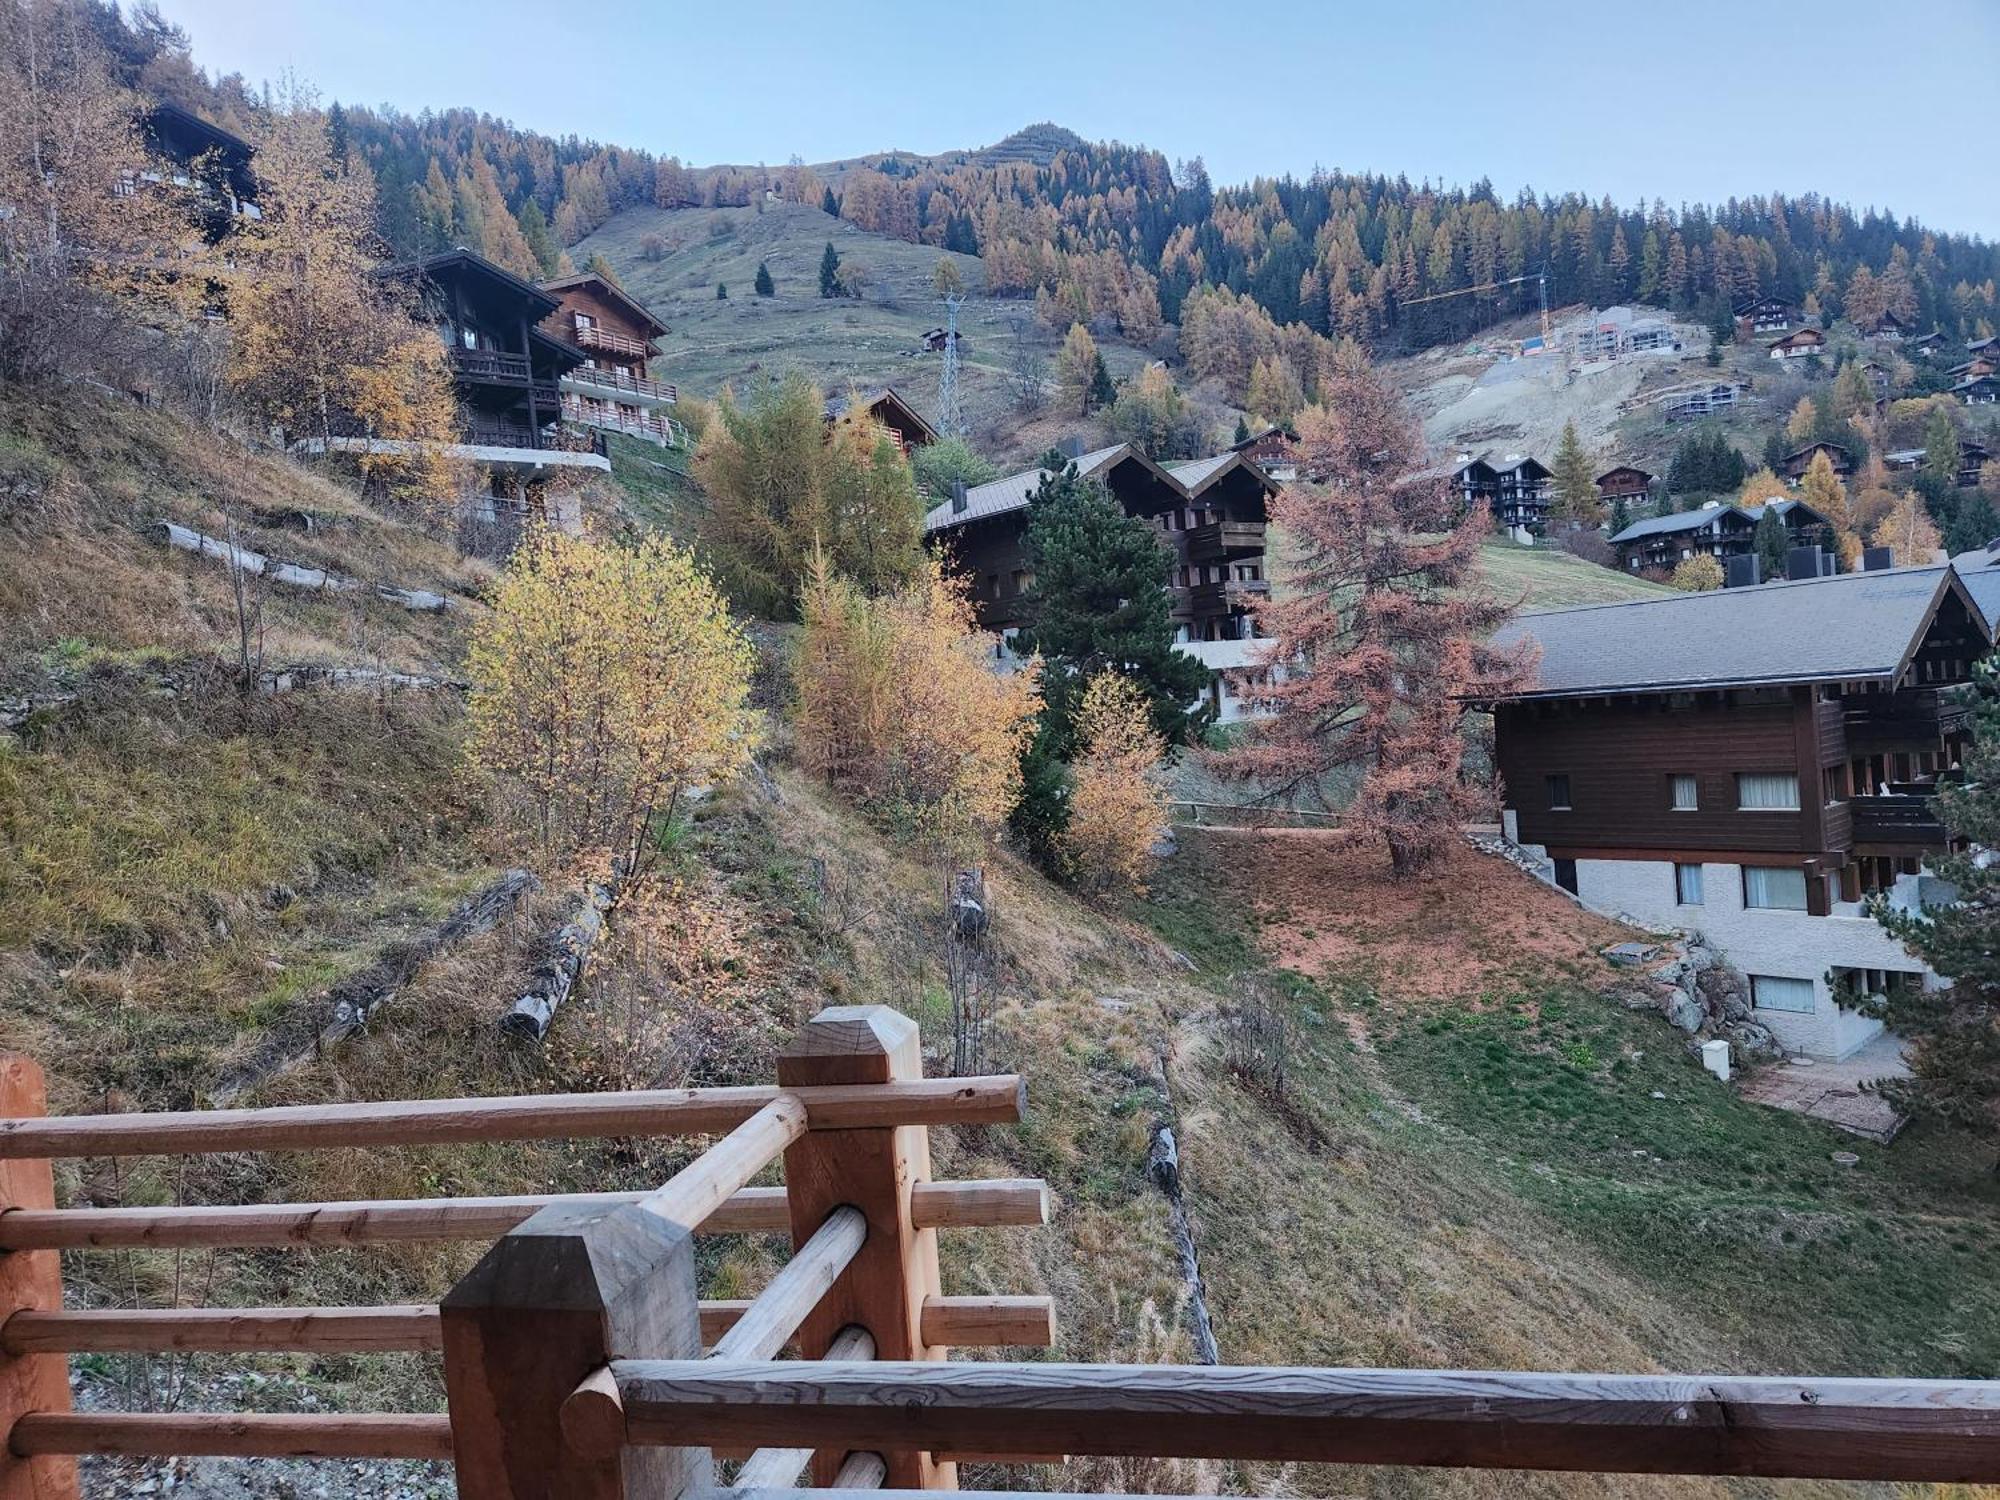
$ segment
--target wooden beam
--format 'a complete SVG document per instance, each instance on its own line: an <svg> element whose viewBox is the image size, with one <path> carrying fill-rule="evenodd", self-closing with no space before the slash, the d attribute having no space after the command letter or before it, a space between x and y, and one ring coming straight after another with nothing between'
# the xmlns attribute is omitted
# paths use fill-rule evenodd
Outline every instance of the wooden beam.
<svg viewBox="0 0 2000 1500"><path fill-rule="evenodd" d="M978 1296L974 1297L930 1297L923 1302L921 1318L922 1338L929 1344L964 1347L1022 1346L1049 1347L1055 1342L1053 1299L1045 1296Z"/></svg>
<svg viewBox="0 0 2000 1500"><path fill-rule="evenodd" d="M805 1105L812 1130L845 1130L915 1126L1018 1123L1024 1108L1024 1086L1017 1074L955 1079L907 1078L887 1087L778 1088L769 1086L392 1101L237 1110L33 1118L0 1118L0 1159L88 1157L436 1144L502 1140L708 1134L732 1130L784 1093L795 1093Z"/></svg>
<svg viewBox="0 0 2000 1500"><path fill-rule="evenodd" d="M453 1453L449 1420L442 1415L247 1415L224 1413L92 1413L34 1415L17 1422L11 1438L15 1452L31 1456L101 1454L143 1457L190 1455L235 1457L380 1458L451 1461Z"/></svg>
<svg viewBox="0 0 2000 1500"><path fill-rule="evenodd" d="M836 1208L810 1240L795 1253L710 1352L714 1358L733 1360L770 1360L788 1343L863 1247L868 1227L860 1211L851 1207ZM825 1357L835 1357L830 1346Z"/></svg>
<svg viewBox="0 0 2000 1500"><path fill-rule="evenodd" d="M734 1484L741 1487L791 1488L795 1486L809 1467L814 1450L810 1448L771 1447L757 1450L746 1459L735 1477ZM859 1328L848 1328L835 1338L825 1357L831 1360L873 1360L875 1351L872 1337ZM622 1405L619 1414L621 1443L623 1439ZM879 1487L882 1481L879 1474L873 1484L865 1487ZM615 1380L610 1383L615 1394Z"/></svg>
<svg viewBox="0 0 2000 1500"><path fill-rule="evenodd" d="M804 1361L822 1361L835 1338L847 1327L861 1327L873 1337L879 1359L941 1361L946 1351L925 1341L920 1324L923 1303L941 1292L935 1232L915 1226L911 1209L914 1186L931 1178L928 1134L920 1122L879 1120L842 1131L814 1131L787 1148L785 1173L795 1246L804 1244L834 1210L846 1204L860 1211L868 1226L861 1250L800 1327L798 1345ZM924 1076L919 1031L912 1020L885 1006L846 1006L824 1009L806 1025L778 1059L778 1081L785 1088L895 1091ZM905 1445L901 1453L887 1454L889 1484L927 1489L956 1489L955 1469ZM819 1450L812 1464L815 1480L830 1483L848 1451L878 1446L804 1439ZM779 1436L786 1446L803 1446L799 1436Z"/></svg>
<svg viewBox="0 0 2000 1500"><path fill-rule="evenodd" d="M1119 1365L874 1363L867 1366L638 1361L614 1364L630 1442L811 1443L823 1448L1085 1454L1489 1468L1966 1483L2000 1482L2000 1382Z"/></svg>
<svg viewBox="0 0 2000 1500"><path fill-rule="evenodd" d="M0 1251L109 1248L269 1248L379 1244L429 1240L493 1240L551 1204L616 1206L641 1201L646 1192L558 1194L406 1200L363 1200L294 1204L82 1209L17 1208L0 1213ZM918 1228L979 1228L1046 1224L1048 1216L1047 1185L1036 1178L924 1183L912 1190L912 1218ZM701 1234L790 1233L790 1217L784 1187L746 1187L731 1195L698 1229Z"/></svg>
<svg viewBox="0 0 2000 1500"><path fill-rule="evenodd" d="M31 1413L66 1413L72 1404L66 1364L62 1357L0 1351L0 1500L78 1500L79 1484L74 1460L61 1455L30 1455L13 1450L7 1438ZM54 1252L0 1253L0 1323L19 1313L60 1310L63 1299L59 1258ZM0 1161L0 1221L16 1212L49 1210L54 1202L52 1168L46 1160ZM40 1067L24 1057L0 1054L0 1115L29 1118L41 1115L46 1108L46 1086Z"/></svg>
<svg viewBox="0 0 2000 1500"><path fill-rule="evenodd" d="M195 1308L164 1310L100 1310L16 1313L0 1325L0 1354L55 1353L156 1353L178 1351L225 1353L272 1351L335 1353L434 1351L442 1347L436 1306L409 1305L373 1307L274 1308Z"/></svg>
<svg viewBox="0 0 2000 1500"><path fill-rule="evenodd" d="M640 1210L678 1224L692 1233L807 1129L805 1106L794 1096L781 1094L655 1191L639 1201Z"/></svg>

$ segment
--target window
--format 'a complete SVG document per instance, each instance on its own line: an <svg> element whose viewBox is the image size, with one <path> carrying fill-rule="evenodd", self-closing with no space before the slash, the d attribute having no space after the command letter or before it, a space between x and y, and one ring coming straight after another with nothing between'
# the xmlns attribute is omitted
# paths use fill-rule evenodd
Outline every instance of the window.
<svg viewBox="0 0 2000 1500"><path fill-rule="evenodd" d="M1546 779L1549 808L1553 810L1570 810L1571 806L1570 780L1568 774L1550 774Z"/></svg>
<svg viewBox="0 0 2000 1500"><path fill-rule="evenodd" d="M1816 1010L1815 986L1813 980L1776 976L1752 975L1750 979L1753 1008L1760 1010L1810 1014Z"/></svg>
<svg viewBox="0 0 2000 1500"><path fill-rule="evenodd" d="M1675 863L1674 870L1677 905L1703 905L1703 867L1699 864Z"/></svg>
<svg viewBox="0 0 2000 1500"><path fill-rule="evenodd" d="M1698 810L1698 785L1696 776L1692 774L1675 774L1670 777L1671 810L1682 811Z"/></svg>
<svg viewBox="0 0 2000 1500"><path fill-rule="evenodd" d="M1800 805L1797 775L1786 773L1740 773L1736 776L1739 810L1778 810L1797 811Z"/></svg>
<svg viewBox="0 0 2000 1500"><path fill-rule="evenodd" d="M1794 910L1803 911L1807 909L1806 877L1802 869L1794 868L1745 866L1742 871L1744 905L1748 908Z"/></svg>

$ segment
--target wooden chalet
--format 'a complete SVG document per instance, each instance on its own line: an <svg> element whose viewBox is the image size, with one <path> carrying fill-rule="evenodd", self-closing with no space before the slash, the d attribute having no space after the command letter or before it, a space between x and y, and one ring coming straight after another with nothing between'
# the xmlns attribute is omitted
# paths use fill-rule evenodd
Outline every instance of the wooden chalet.
<svg viewBox="0 0 2000 1500"><path fill-rule="evenodd" d="M1703 555L1721 559L1749 551L1756 522L1739 507L1715 502L1699 509L1639 519L1609 538L1621 569L1628 572L1670 571L1684 561Z"/></svg>
<svg viewBox="0 0 2000 1500"><path fill-rule="evenodd" d="M1231 445L1229 451L1245 456L1274 479L1282 483L1291 482L1298 475L1298 457L1295 434L1280 426L1268 426Z"/></svg>
<svg viewBox="0 0 2000 1500"><path fill-rule="evenodd" d="M1961 439L1959 445L1959 466L1954 476L1957 487L1969 488L1979 484L1983 465L1990 460L1991 454L1985 446L1977 442ZM1923 468L1927 455L1923 448L1888 451L1882 455L1885 467L1892 472L1913 472Z"/></svg>
<svg viewBox="0 0 2000 1500"><path fill-rule="evenodd" d="M1884 309L1879 315L1860 329L1865 335L1886 342L1899 342L1911 332L1911 324L1891 310Z"/></svg>
<svg viewBox="0 0 2000 1500"><path fill-rule="evenodd" d="M1779 360L1804 357L1823 353L1826 345L1825 333L1815 328L1801 328L1770 343L1768 347L1769 357Z"/></svg>
<svg viewBox="0 0 2000 1500"><path fill-rule="evenodd" d="M1732 310L1739 331L1746 336L1756 337L1784 331L1800 323L1803 316L1799 307L1776 297L1756 297L1739 301Z"/></svg>
<svg viewBox="0 0 2000 1500"><path fill-rule="evenodd" d="M941 436L932 425L891 386L874 390L860 391L830 398L825 402L824 418L830 424L855 413L874 423L888 433L906 455L915 448L937 442Z"/></svg>
<svg viewBox="0 0 2000 1500"><path fill-rule="evenodd" d="M1861 907L1870 895L1915 910L1928 894L1923 862L1947 845L1929 797L1966 748L1970 708L1959 692L1993 642L1987 616L1951 566L1904 568L1521 616L1498 632L1497 644L1534 641L1542 653L1536 686L1495 706L1496 760L1506 792L1505 828L1561 886L1597 910L1630 914L1651 928L1697 928L1748 976L1752 1015L1792 1051L1844 1057L1880 1028L1839 995L1932 979Z"/></svg>
<svg viewBox="0 0 2000 1500"><path fill-rule="evenodd" d="M1645 501L1650 496L1650 488L1655 476L1648 471L1632 465L1620 465L1598 475L1594 481L1602 502L1607 505L1622 500L1629 504Z"/></svg>
<svg viewBox="0 0 2000 1500"><path fill-rule="evenodd" d="M1471 459L1454 471L1453 482L1463 508L1469 510L1482 504L1490 511L1497 526L1509 529L1520 528L1539 535L1545 530L1550 506L1551 471L1534 458L1510 454L1504 460L1490 461L1484 457Z"/></svg>
<svg viewBox="0 0 2000 1500"><path fill-rule="evenodd" d="M200 231L210 244L219 243L240 218L259 218L257 179L251 164L256 148L240 137L179 106L163 102L154 105L145 115L141 134L149 153L172 169L174 186L193 190ZM142 171L129 180L135 189L153 175Z"/></svg>
<svg viewBox="0 0 2000 1500"><path fill-rule="evenodd" d="M1966 405L1992 405L2000 401L2000 375L1989 373L1963 379L1951 387L1949 394L1955 399Z"/></svg>
<svg viewBox="0 0 2000 1500"><path fill-rule="evenodd" d="M1914 352L1927 355L1935 353L1942 348L1946 339L1942 332L1934 330L1910 340L1909 346Z"/></svg>
<svg viewBox="0 0 2000 1500"><path fill-rule="evenodd" d="M1835 473L1844 478L1856 472L1852 453L1843 445L1823 441L1806 445L1786 455L1779 466L1778 474L1794 485L1801 481L1815 458L1822 453L1826 455Z"/></svg>
<svg viewBox="0 0 2000 1500"><path fill-rule="evenodd" d="M1128 514L1149 521L1175 556L1171 580L1172 612L1184 642L1254 639L1250 610L1269 590L1264 551L1268 502L1278 485L1256 463L1234 452L1162 466L1125 443L1079 455L1073 461L1079 475L1100 484ZM1024 545L1030 502L1049 471L1039 467L968 489L936 505L925 517L924 532L931 545L948 552L955 566L970 576L980 625L1007 636L1029 622L1028 593L1034 580Z"/></svg>
<svg viewBox="0 0 2000 1500"><path fill-rule="evenodd" d="M623 433L667 446L678 446L678 429L670 414L677 397L676 387L650 378L648 361L659 352L655 342L670 330L618 285L592 271L542 281L539 288L557 300L557 308L540 321L542 331L583 351L583 360L558 378L563 418L573 424Z"/></svg>

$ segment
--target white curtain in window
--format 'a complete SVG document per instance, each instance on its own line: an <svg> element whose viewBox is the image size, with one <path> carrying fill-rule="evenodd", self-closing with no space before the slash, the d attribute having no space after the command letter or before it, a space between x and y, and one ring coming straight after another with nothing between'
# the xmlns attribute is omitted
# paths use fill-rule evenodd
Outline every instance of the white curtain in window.
<svg viewBox="0 0 2000 1500"><path fill-rule="evenodd" d="M1743 870L1744 894L1746 907L1805 910L1807 906L1805 873L1802 869L1746 866Z"/></svg>
<svg viewBox="0 0 2000 1500"><path fill-rule="evenodd" d="M1672 810L1698 810L1698 793L1696 776L1689 774L1677 774L1672 777Z"/></svg>
<svg viewBox="0 0 2000 1500"><path fill-rule="evenodd" d="M1675 864L1675 870L1677 903L1684 905L1703 905L1703 867L1698 864Z"/></svg>
<svg viewBox="0 0 2000 1500"><path fill-rule="evenodd" d="M1753 1006L1757 1009L1811 1014L1816 1008L1813 980L1785 977L1753 975L1751 979Z"/></svg>
<svg viewBox="0 0 2000 1500"><path fill-rule="evenodd" d="M1739 807L1745 810L1797 810L1800 804L1797 776L1789 774L1746 774L1738 775Z"/></svg>

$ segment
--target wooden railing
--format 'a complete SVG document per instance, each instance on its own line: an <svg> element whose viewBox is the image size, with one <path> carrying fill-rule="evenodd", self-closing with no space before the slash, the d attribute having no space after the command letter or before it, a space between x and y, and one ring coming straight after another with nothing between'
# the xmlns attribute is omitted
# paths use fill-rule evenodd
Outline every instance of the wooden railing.
<svg viewBox="0 0 2000 1500"><path fill-rule="evenodd" d="M915 1024L882 1006L824 1010L780 1057L776 1086L46 1118L40 1073L23 1058L0 1059L0 1500L75 1500L78 1454L406 1458L452 1461L463 1500L698 1500L715 1495L717 1456L741 1459L733 1491L956 1488L956 1462L1044 1463L1070 1454L1960 1482L2000 1479L2000 1385L1982 1382L943 1362L950 1346L1049 1345L1055 1336L1048 1298L942 1296L937 1231L1045 1223L1048 1197L1040 1181L932 1182L927 1127L1013 1123L1024 1107L1019 1078L925 1079ZM696 1161L652 1191L318 1204L58 1209L51 1159L721 1132ZM70 1310L63 1305L59 1252L87 1248L348 1246L498 1236L438 1306ZM71 1411L68 1354L195 1352L419 1353L441 1356L449 1410L441 1414L198 1414ZM694 1235L788 1231L795 1253L754 1299L704 1302L698 1294ZM749 1185L782 1157L784 1187Z"/></svg>
<svg viewBox="0 0 2000 1500"><path fill-rule="evenodd" d="M583 327L574 330L574 341L579 347L602 350L633 357L646 358L654 352L646 342L615 331L599 327Z"/></svg>
<svg viewBox="0 0 2000 1500"><path fill-rule="evenodd" d="M677 402L677 386L642 376L636 376L622 369L582 366L567 372L563 378L568 381L660 400L669 403Z"/></svg>

